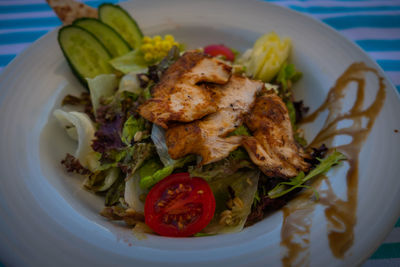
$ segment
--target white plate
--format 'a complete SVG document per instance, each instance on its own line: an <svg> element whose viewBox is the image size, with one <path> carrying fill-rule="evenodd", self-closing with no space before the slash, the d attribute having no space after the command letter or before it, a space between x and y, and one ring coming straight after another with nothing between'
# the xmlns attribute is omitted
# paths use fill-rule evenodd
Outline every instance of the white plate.
<svg viewBox="0 0 400 267"><path fill-rule="evenodd" d="M237 234L187 239L175 239L152 236L144 240L137 240L128 229L105 221L98 213L102 206L101 199L81 189L81 179L67 174L59 163L66 152L73 152L74 145L57 125L51 115L53 109L59 106L62 98L65 94L82 90L73 76L57 44L57 31L53 31L38 41L18 57L4 70L0 79L0 230L0 258L6 266L51 266L116 265L137 266L161 264L165 266L200 266L208 265L235 266L279 264L284 250L280 245L280 232L283 214L279 212ZM327 92L341 73L353 62L362 61L383 73L375 63L356 46L330 28L306 16L271 4L253 1L183 1L141 0L123 4L135 17L146 34L171 33L191 47L214 43L224 43L241 50L249 48L257 37L263 33L273 30L279 34L292 37L294 45L292 60L305 75L298 85L297 97L303 99L313 109L321 104ZM400 166L397 161L400 157L399 135L392 130L400 128L398 117L400 113L399 98L393 86L386 79L387 95L384 106L361 153L358 208L354 243L343 260L335 259L330 252L327 240L323 209L316 209L313 221L310 254L311 264L315 266L344 264L354 266L367 258L377 247L393 226L400 213L400 181L398 177ZM329 173L336 189L345 187L345 178L338 171ZM311 135L318 129L312 129L306 134ZM373 92L367 92L370 99ZM62 88L68 82L70 86Z"/></svg>

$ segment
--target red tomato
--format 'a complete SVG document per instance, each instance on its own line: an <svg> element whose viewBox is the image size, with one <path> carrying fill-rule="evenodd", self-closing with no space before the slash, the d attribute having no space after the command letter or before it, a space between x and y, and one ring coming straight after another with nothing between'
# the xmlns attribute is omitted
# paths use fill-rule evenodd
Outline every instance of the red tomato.
<svg viewBox="0 0 400 267"><path fill-rule="evenodd" d="M226 60L234 62L235 56L231 49L221 44L222 45L210 45L205 47L204 49L204 53L208 54L215 57L220 55L225 56Z"/></svg>
<svg viewBox="0 0 400 267"><path fill-rule="evenodd" d="M211 221L215 211L215 199L211 189L205 180L196 177L191 178L188 173L173 174L165 178L158 183L151 189L146 198L145 205L145 223L154 231L162 236L179 237L184 237L191 236L200 231Z"/></svg>

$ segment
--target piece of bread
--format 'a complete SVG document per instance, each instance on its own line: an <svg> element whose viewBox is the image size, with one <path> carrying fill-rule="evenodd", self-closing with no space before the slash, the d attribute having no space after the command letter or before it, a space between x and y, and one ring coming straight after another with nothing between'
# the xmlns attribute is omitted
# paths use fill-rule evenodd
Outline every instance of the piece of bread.
<svg viewBox="0 0 400 267"><path fill-rule="evenodd" d="M85 17L98 18L98 13L97 9L76 1L74 0L46 0L47 2L55 12L60 19L63 23L65 25L71 24L74 20L80 18Z"/></svg>

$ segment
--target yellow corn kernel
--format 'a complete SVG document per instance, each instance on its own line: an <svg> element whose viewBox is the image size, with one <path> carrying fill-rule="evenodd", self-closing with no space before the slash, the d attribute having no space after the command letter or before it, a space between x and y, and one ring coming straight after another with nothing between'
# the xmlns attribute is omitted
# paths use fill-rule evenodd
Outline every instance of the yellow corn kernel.
<svg viewBox="0 0 400 267"><path fill-rule="evenodd" d="M144 43L146 44L141 45L140 50L145 53L151 51L153 46L149 43Z"/></svg>
<svg viewBox="0 0 400 267"><path fill-rule="evenodd" d="M161 36L157 35L153 37L153 41L154 43L158 42L162 40Z"/></svg>
<svg viewBox="0 0 400 267"><path fill-rule="evenodd" d="M158 51L162 50L162 42L161 41L157 41L154 43L154 47L156 51Z"/></svg>
<svg viewBox="0 0 400 267"><path fill-rule="evenodd" d="M160 59L162 59L166 54L164 52L160 51L158 51L155 56L155 58Z"/></svg>
<svg viewBox="0 0 400 267"><path fill-rule="evenodd" d="M147 36L144 36L142 42L146 44L151 42L152 41L151 37Z"/></svg>
<svg viewBox="0 0 400 267"><path fill-rule="evenodd" d="M169 35L165 35L164 39L166 40L164 41L174 42L174 37L172 35L168 34Z"/></svg>
<svg viewBox="0 0 400 267"><path fill-rule="evenodd" d="M172 43L169 41L166 40L161 42L162 48L162 50L167 51L169 51L171 49Z"/></svg>
<svg viewBox="0 0 400 267"><path fill-rule="evenodd" d="M152 61L154 59L152 54L150 53L146 53L144 56L145 61Z"/></svg>

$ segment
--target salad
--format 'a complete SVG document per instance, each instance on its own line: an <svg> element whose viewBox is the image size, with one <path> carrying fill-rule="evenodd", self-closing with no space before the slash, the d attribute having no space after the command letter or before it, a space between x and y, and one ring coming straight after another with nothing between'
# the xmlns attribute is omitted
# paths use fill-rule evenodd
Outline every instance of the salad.
<svg viewBox="0 0 400 267"><path fill-rule="evenodd" d="M105 208L99 213L111 221L123 221L136 231L175 237L200 236L236 232L263 219L269 212L279 209L303 189L311 189L310 181L346 158L340 152L328 150L326 146L309 148L298 125L307 109L301 102L295 102L292 95L293 85L303 76L288 59L292 45L289 38L283 39L273 32L263 35L243 54L226 44L212 44L192 50L186 50L185 45L171 35L144 36L136 21L118 5L103 4L96 11L88 7L90 16L77 12L73 20L68 13L68 21L73 23L59 29L58 41L65 57L73 72L87 90L79 96L67 95L62 102L63 107L54 111L54 115L71 138L76 140L78 145L74 155L67 154L61 162L67 171L82 175L87 191L104 196ZM318 199L318 192L313 195Z"/></svg>

